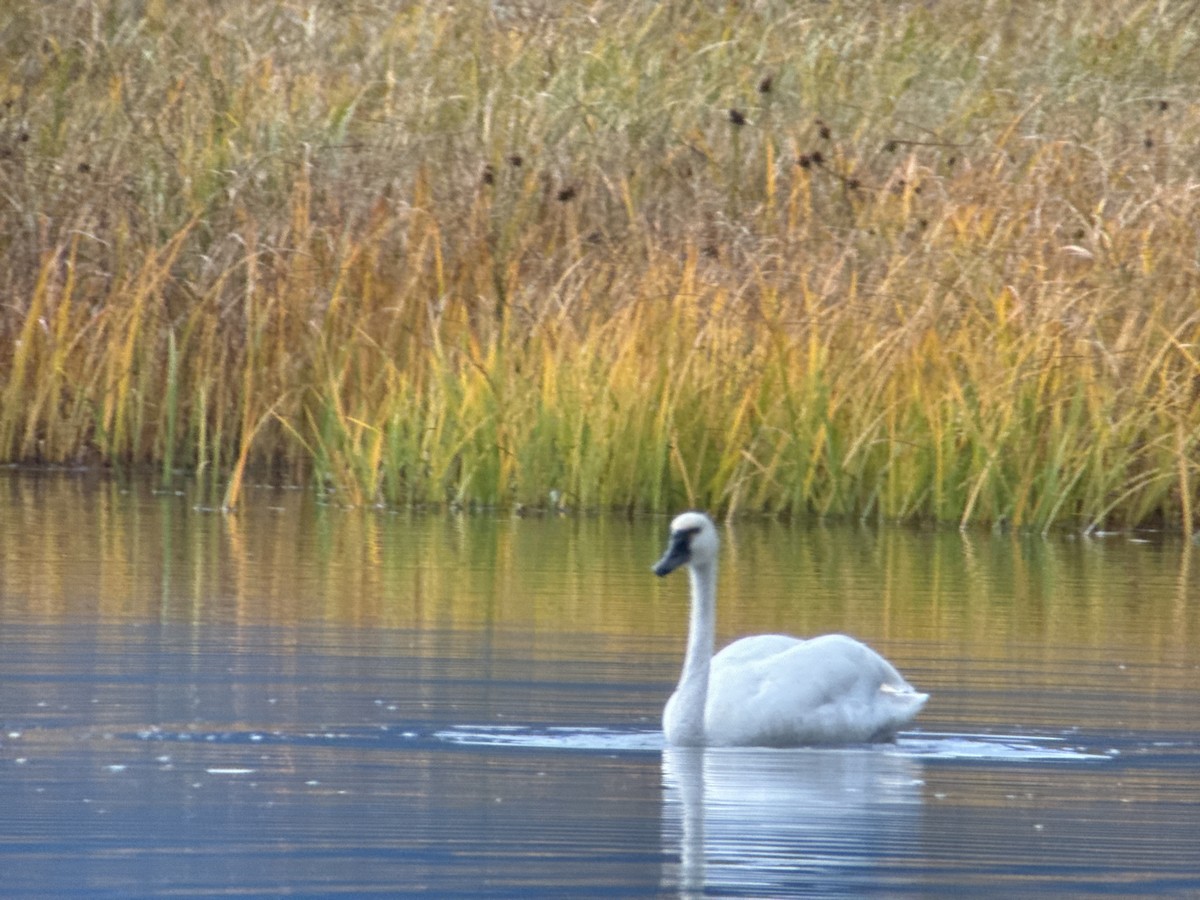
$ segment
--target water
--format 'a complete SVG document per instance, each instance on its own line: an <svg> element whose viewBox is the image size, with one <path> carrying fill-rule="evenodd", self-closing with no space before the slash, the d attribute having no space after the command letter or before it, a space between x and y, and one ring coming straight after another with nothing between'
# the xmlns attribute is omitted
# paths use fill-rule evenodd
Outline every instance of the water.
<svg viewBox="0 0 1200 900"><path fill-rule="evenodd" d="M257 490L237 517L204 512L189 494L154 494L81 477L10 475L0 480L0 858L5 896L321 895L431 893L446 896L1131 896L1200 894L1200 590L1189 544L1171 540L1037 538L743 523L724 531L720 639L758 631L850 631L880 649L932 700L915 727L890 746L837 750L663 750L657 718L679 668L686 608L685 579L651 577L666 521L406 515L320 506L306 492Z"/></svg>

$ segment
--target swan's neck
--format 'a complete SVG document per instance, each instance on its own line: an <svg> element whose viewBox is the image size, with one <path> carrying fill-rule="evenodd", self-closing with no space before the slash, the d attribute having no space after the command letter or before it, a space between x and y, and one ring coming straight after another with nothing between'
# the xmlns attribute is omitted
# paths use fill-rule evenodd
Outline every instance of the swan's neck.
<svg viewBox="0 0 1200 900"><path fill-rule="evenodd" d="M715 592L716 570L715 564L699 565L693 564L688 568L691 590L691 605L688 644L682 672L676 692L674 733L667 736L673 744L686 746L702 746L705 742L705 713L711 660L713 655L715 626Z"/></svg>

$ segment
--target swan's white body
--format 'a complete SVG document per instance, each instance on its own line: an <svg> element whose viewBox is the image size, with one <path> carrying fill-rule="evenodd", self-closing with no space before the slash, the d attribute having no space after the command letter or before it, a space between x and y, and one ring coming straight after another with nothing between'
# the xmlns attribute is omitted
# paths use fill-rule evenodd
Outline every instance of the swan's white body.
<svg viewBox="0 0 1200 900"><path fill-rule="evenodd" d="M671 544L654 571L662 576L681 565L688 565L691 587L691 612L687 651L679 684L664 710L663 729L668 743L679 746L786 746L858 744L891 740L897 731L911 723L929 697L911 687L893 666L867 646L845 635L833 634L806 640L775 634L742 638L714 655L717 535L714 523L701 513L689 512L679 515L671 525Z"/></svg>

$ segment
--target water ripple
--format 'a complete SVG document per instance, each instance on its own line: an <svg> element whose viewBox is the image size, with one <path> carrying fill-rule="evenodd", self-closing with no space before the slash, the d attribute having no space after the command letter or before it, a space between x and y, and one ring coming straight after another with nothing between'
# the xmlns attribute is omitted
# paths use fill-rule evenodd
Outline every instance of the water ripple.
<svg viewBox="0 0 1200 900"><path fill-rule="evenodd" d="M914 732L901 734L895 743L848 748L852 750L869 750L921 761L983 761L994 763L1101 761L1111 758L1115 751L1100 751L1081 746L1077 735L1070 740L1061 736L979 734L975 733ZM609 752L638 752L661 751L664 746L661 732L617 730L594 727L581 728L516 726L461 725L433 733L435 740L457 745L555 750L575 750ZM807 748L774 751L755 748L752 752L775 753L806 752ZM717 748L722 752L746 752L741 748Z"/></svg>

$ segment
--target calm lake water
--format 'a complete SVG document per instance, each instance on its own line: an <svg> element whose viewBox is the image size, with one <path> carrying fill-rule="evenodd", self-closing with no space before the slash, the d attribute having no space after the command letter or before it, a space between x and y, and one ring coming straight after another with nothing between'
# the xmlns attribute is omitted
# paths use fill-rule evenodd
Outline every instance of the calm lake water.
<svg viewBox="0 0 1200 900"><path fill-rule="evenodd" d="M655 579L648 570L663 548L668 520L400 514L324 507L308 492L255 489L237 516L203 511L187 492L162 494L85 477L8 474L0 476L0 863L4 896L305 895L430 893L445 896L873 896L1200 895L1200 584L1195 547L1176 539L1029 537L748 523L725 528L719 619L721 641L757 631L849 632L875 646L932 698L914 729L887 747L842 750L664 752L657 721L681 664L687 608L686 578Z"/></svg>

